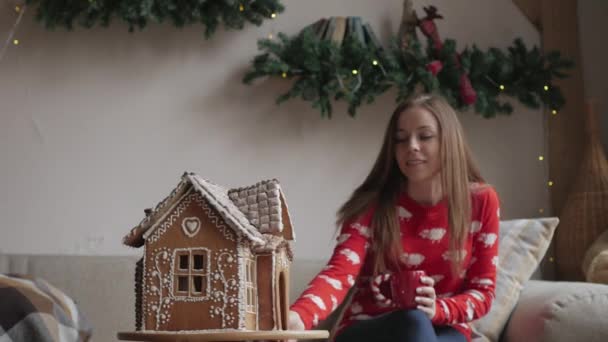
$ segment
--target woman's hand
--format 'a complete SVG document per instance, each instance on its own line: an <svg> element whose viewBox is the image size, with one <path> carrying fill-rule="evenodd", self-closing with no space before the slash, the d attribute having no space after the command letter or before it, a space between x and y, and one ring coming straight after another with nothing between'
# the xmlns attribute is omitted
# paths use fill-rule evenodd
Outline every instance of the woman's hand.
<svg viewBox="0 0 608 342"><path fill-rule="evenodd" d="M416 290L416 295L415 300L417 304L417 309L422 311L432 320L435 315L435 307L436 293L434 287L434 282L433 278L426 276L421 277L421 281L425 286L419 286Z"/></svg>
<svg viewBox="0 0 608 342"><path fill-rule="evenodd" d="M305 326L297 312L289 310L288 315L287 330L305 330ZM287 342L297 342L297 340L293 340L289 339L291 340L287 340Z"/></svg>
<svg viewBox="0 0 608 342"><path fill-rule="evenodd" d="M305 326L300 317L299 314L294 311L290 310L288 313L288 320L287 329L290 330L305 330Z"/></svg>

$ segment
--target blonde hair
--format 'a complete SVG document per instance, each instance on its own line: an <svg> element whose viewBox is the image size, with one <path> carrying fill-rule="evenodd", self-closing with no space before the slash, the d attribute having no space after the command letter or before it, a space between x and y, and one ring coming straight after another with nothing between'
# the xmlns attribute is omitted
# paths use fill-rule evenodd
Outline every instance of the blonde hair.
<svg viewBox="0 0 608 342"><path fill-rule="evenodd" d="M470 182L485 183L474 161L456 112L442 96L431 94L421 94L410 98L401 104L394 110L386 129L381 149L369 175L337 212L337 223L338 227L361 216L373 205L375 209L371 223L373 275L393 269L397 270L400 266L400 257L403 253L396 207L396 202L401 191L406 188L407 178L401 173L395 158L395 137L398 119L402 113L413 107L423 108L433 114L438 124L440 142L441 182L443 193L447 198L448 210L449 251L456 257L452 259L452 272L456 275L462 271L462 262L465 255L461 253L471 222L471 195Z"/></svg>

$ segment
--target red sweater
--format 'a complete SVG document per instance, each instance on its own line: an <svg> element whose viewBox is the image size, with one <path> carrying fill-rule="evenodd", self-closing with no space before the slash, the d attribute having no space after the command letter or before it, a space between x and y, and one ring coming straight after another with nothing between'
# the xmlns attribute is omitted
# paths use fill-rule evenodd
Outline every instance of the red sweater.
<svg viewBox="0 0 608 342"><path fill-rule="evenodd" d="M490 186L472 191L472 209L471 226L465 244L466 253L463 271L459 276L452 276L450 271L449 234L447 227L447 203L445 199L433 206L424 206L416 202L404 193L399 197L397 210L399 217L405 263L403 267L409 270L423 270L435 280L436 302L436 313L431 322L435 325L449 325L461 332L470 341L471 329L468 323L485 315L489 310L495 295L495 282L498 257L499 200L493 188ZM369 284L372 273L371 257L367 257L367 250L371 244L369 227L374 211L369 209L361 218L354 222L345 223L341 228L333 254L325 268L310 282L308 287L290 308L299 314L306 328L309 329L328 316L342 301L357 279L357 290L350 305L346 308L338 332L358 320L365 320L396 309L383 307L374 300Z"/></svg>

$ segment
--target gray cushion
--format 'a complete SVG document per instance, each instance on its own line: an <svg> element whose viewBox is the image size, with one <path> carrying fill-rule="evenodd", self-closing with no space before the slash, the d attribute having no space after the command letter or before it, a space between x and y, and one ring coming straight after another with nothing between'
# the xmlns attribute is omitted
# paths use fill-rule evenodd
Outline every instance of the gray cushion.
<svg viewBox="0 0 608 342"><path fill-rule="evenodd" d="M525 284L518 303L507 325L504 335L505 341L540 341L563 342L569 341L603 342L608 341L608 286L604 285L576 282L531 281Z"/></svg>

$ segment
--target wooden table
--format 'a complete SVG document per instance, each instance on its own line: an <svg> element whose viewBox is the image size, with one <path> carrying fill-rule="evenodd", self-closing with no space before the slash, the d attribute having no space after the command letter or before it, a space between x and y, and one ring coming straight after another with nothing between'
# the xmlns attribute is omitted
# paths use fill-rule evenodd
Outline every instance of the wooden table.
<svg viewBox="0 0 608 342"><path fill-rule="evenodd" d="M325 339L329 337L329 332L325 330L305 330L301 331L287 330L274 330L272 331L239 331L217 332L206 332L202 331L192 332L166 332L140 331L118 332L116 337L120 340L133 341L164 342L204 342L211 341L215 342L224 341L251 341L262 340L279 341L291 339L312 339Z"/></svg>

